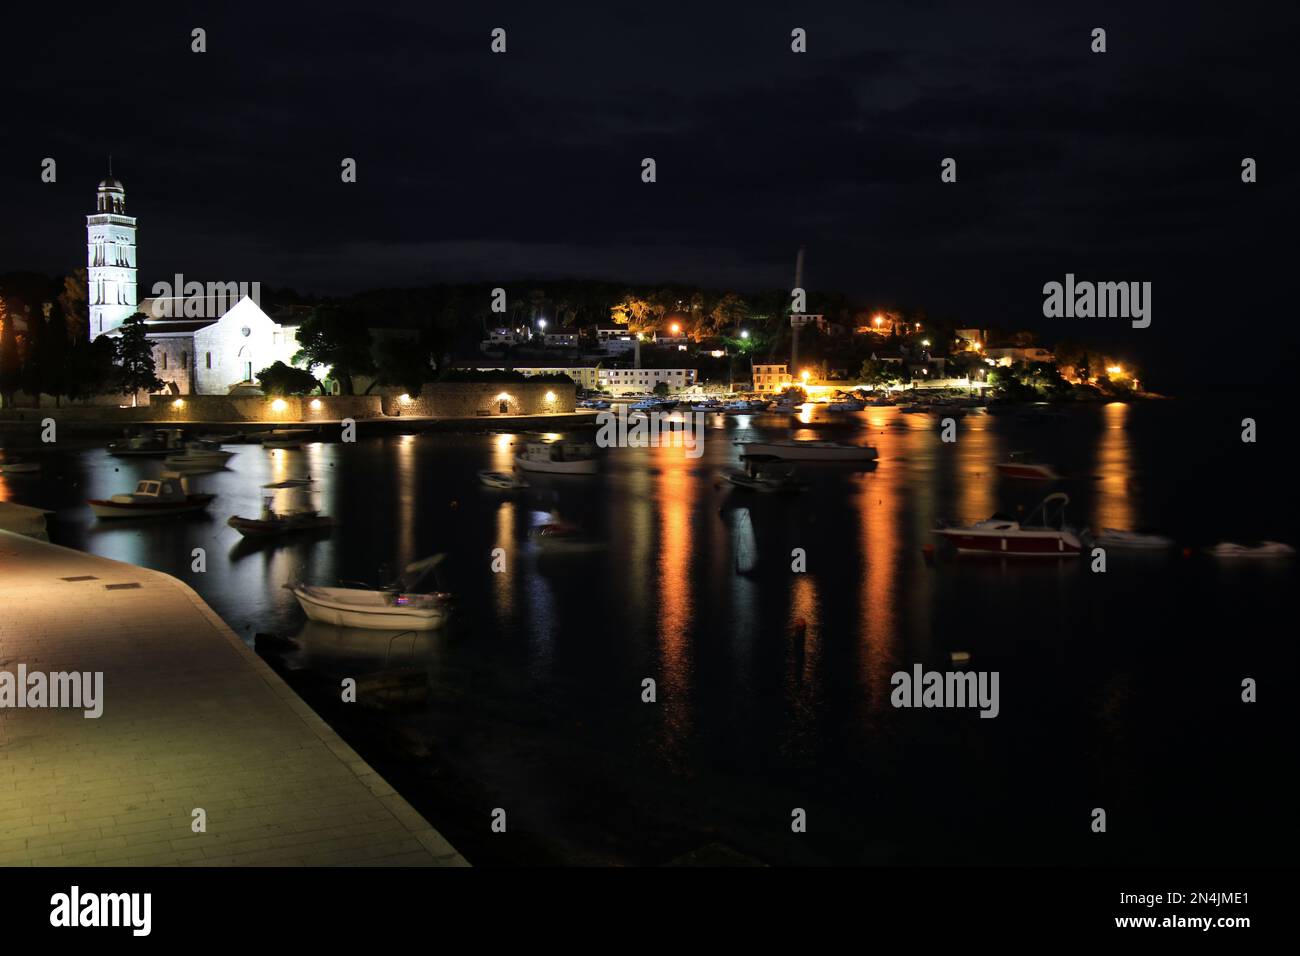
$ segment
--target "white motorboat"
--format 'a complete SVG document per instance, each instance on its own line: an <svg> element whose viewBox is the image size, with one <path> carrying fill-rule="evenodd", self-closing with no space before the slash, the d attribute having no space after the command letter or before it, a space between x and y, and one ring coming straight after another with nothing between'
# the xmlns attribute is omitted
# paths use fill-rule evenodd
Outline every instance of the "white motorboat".
<svg viewBox="0 0 1300 956"><path fill-rule="evenodd" d="M1266 559L1287 558L1295 556L1295 549L1291 546L1281 542L1263 541L1257 545L1249 546L1231 542L1221 542L1206 550L1211 556L1221 559Z"/></svg>
<svg viewBox="0 0 1300 956"><path fill-rule="evenodd" d="M103 519L171 515L205 510L216 495L211 494L194 494L185 492L178 480L169 478L141 480L134 492L114 495L109 499L88 499L88 503L96 516Z"/></svg>
<svg viewBox="0 0 1300 956"><path fill-rule="evenodd" d="M997 514L990 518L964 526L946 526L936 529L936 533L953 545L958 551L1013 556L1042 557L1056 557L1081 554L1084 546L1084 531L1065 524L1065 507L1069 501L1068 495L1058 492L1046 497L1023 521Z"/></svg>
<svg viewBox="0 0 1300 956"><path fill-rule="evenodd" d="M738 442L744 456L765 455L784 460L835 462L862 462L875 460L879 455L874 447L813 440L779 440L768 442Z"/></svg>
<svg viewBox="0 0 1300 956"><path fill-rule="evenodd" d="M449 612L449 596L442 593L416 593L335 587L320 587L297 583L290 588L309 619L332 625L380 630L432 630L444 624Z"/></svg>
<svg viewBox="0 0 1300 956"><path fill-rule="evenodd" d="M515 457L516 466L521 470L542 473L578 475L595 474L600 466L594 443L563 441L545 442L531 441L524 443L522 451Z"/></svg>
<svg viewBox="0 0 1300 956"><path fill-rule="evenodd" d="M515 490L529 487L528 483L514 474L506 472L480 471L476 473L480 481L488 487L505 490Z"/></svg>
<svg viewBox="0 0 1300 956"><path fill-rule="evenodd" d="M1095 539L1096 544L1104 548L1115 549L1148 550L1166 550L1175 546L1172 539L1161 535L1142 533L1111 528L1103 528Z"/></svg>

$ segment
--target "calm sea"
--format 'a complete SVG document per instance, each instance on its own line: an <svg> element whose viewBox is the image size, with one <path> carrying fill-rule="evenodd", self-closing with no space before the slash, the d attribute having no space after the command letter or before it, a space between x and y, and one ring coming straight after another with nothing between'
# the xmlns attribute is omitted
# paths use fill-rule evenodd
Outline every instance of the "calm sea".
<svg viewBox="0 0 1300 956"><path fill-rule="evenodd" d="M43 477L0 476L0 498L51 508L53 541L171 573L190 583L250 644L256 631L298 636L299 648L276 659L313 703L474 862L665 862L707 846L770 863L1015 862L1071 863L1290 862L1296 857L1294 739L1283 730L1295 698L1295 562L1217 563L1199 551L1216 540L1298 540L1293 484L1278 414L1266 407L1170 402L1073 407L1054 425L975 413L959 420L957 442L941 443L936 417L870 408L843 429L792 434L873 443L881 456L874 469L802 466L809 489L796 497L749 496L718 481L745 439L790 437L787 420L771 416L711 416L701 459L675 448L613 449L597 477L529 477L531 488L510 494L481 487L476 469L508 470L516 434L399 434L272 452L240 445L227 470L190 481L219 495L209 516L157 522L96 522L82 501L126 490L159 470L158 461L114 459L90 443L25 450L44 462ZM1154 528L1180 542L1171 554L1109 555L1106 573L1092 573L1086 560L979 560L922 554L938 519L973 520L1033 503L1050 489L1068 492L1072 520L1095 527ZM440 584L457 597L450 627L420 638L308 625L284 583L382 582L411 561L445 552ZM262 483L307 474L317 479L313 500L340 522L334 533L278 546L248 547L224 519L258 512ZM952 652L970 653L969 670L999 673L999 716L981 720L975 710L893 708L890 675L916 665L948 671ZM426 668L432 693L427 707L402 715L331 707L325 691L344 677L407 664ZM583 525L599 549L568 555L538 554L526 535L553 510ZM1053 464L1065 478L1052 486L1000 480L993 463L1022 448ZM1240 441L1242 417L1259 418L1259 442ZM489 832L493 808L507 810L507 833ZM1259 703L1242 703L1241 681L1257 680ZM1090 832L1093 808L1106 809L1107 833ZM192 548L206 549L207 572L192 572ZM794 810L806 811L807 833L791 832ZM657 702L641 701L646 678L656 681ZM806 573L791 572L795 549L806 554ZM493 549L502 549L506 571L493 573Z"/></svg>

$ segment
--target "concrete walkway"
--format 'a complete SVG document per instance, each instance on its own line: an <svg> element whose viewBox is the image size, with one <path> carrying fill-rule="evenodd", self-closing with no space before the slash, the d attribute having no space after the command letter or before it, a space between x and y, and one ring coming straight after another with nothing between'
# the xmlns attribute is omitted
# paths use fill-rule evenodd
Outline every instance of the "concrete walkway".
<svg viewBox="0 0 1300 956"><path fill-rule="evenodd" d="M0 531L0 672L103 671L103 715L87 720L80 709L0 708L0 865L466 865L462 857L335 733L184 584L170 576ZM206 810L207 832L192 833L192 811Z"/></svg>

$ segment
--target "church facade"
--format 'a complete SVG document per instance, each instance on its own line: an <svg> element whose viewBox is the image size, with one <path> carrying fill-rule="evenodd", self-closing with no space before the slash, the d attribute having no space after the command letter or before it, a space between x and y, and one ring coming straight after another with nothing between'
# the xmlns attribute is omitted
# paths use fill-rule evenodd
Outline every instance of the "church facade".
<svg viewBox="0 0 1300 956"><path fill-rule="evenodd" d="M95 213L87 217L88 268L87 277L91 337L120 334L121 324L136 311L145 314L147 337L153 346L156 374L165 384L166 392L177 395L229 394L234 387L255 385L256 373L278 361L290 365L297 350L297 323L279 323L265 314L252 296L229 294L220 283L208 289L217 293L137 299L136 219L126 215L124 186L111 175L99 184Z"/></svg>

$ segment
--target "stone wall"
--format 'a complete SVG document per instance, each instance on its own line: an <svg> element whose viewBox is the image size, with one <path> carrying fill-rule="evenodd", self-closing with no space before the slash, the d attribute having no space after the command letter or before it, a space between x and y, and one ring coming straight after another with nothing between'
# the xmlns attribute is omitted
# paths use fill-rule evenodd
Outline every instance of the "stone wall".
<svg viewBox="0 0 1300 956"><path fill-rule="evenodd" d="M232 396L200 395L179 397L152 395L150 403L150 418L157 421L290 422L335 421L343 418L368 419L382 417L380 396L293 396L277 399L259 396Z"/></svg>
<svg viewBox="0 0 1300 956"><path fill-rule="evenodd" d="M423 386L419 395L410 395L404 402L399 394L391 394L387 388L382 396L384 414L395 417L486 418L507 415L532 415L574 412L577 388L571 383L538 383L526 382L467 383L430 383Z"/></svg>

